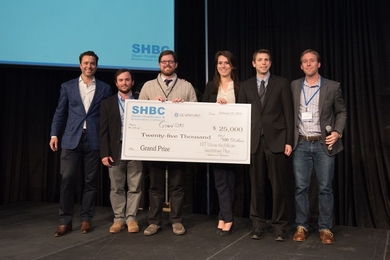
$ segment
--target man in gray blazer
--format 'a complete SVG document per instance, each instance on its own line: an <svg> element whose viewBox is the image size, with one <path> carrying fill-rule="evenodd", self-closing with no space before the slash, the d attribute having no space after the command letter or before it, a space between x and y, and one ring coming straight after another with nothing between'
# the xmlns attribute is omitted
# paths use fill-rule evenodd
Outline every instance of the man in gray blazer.
<svg viewBox="0 0 390 260"><path fill-rule="evenodd" d="M50 132L51 138L49 145L54 152L58 150L58 137L62 130L63 125L67 122L62 139L61 166L61 173L62 177L61 184L59 209L60 225L54 235L58 237L66 234L72 230L72 222L74 210L74 190L77 179L80 160L84 160L84 177L85 181L81 211L81 231L83 234L88 233L91 229L90 222L92 218L96 202L98 173L100 168L99 143L99 126L100 102L111 95L111 87L107 84L94 78L94 75L97 69L98 61L98 56L92 51L88 51L83 53L79 56L81 75L77 78L62 84L58 106L55 112L52 123Z"/></svg>
<svg viewBox="0 0 390 260"><path fill-rule="evenodd" d="M294 108L294 124L293 169L295 180L296 231L293 238L294 241L302 242L306 240L309 227L308 222L310 210L309 207L309 189L313 166L315 170L318 183L319 217L318 226L322 243L327 244L334 244L335 242L333 234L330 230L333 224L333 197L332 184L334 173L335 155L344 149L340 139L345 126L346 118L346 110L340 86L340 83L326 79L319 75L318 70L321 66L319 54L315 50L307 49L301 55L301 68L305 74L304 78L294 80L291 84Z"/></svg>

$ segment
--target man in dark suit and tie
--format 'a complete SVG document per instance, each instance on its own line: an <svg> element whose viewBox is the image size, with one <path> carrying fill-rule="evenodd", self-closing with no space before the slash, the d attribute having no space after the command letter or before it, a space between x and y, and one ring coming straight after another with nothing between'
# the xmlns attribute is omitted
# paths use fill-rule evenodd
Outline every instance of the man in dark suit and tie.
<svg viewBox="0 0 390 260"><path fill-rule="evenodd" d="M137 214L142 193L141 189L142 167L142 162L133 160L121 160L123 129L125 109L125 99L138 99L138 94L131 91L134 84L133 76L130 70L126 69L119 69L115 74L115 83L118 89L118 94L111 97L103 101L101 105L100 126L100 154L102 159L102 163L109 168L109 173L111 185L110 198L111 205L114 213L114 222L108 231L113 234L121 232L127 224L128 233L135 233L139 232L139 228L137 220Z"/></svg>
<svg viewBox="0 0 390 260"><path fill-rule="evenodd" d="M256 76L245 81L240 88L238 103L248 103L252 105L251 120L251 157L250 172L251 192L250 215L253 225L253 229L249 236L253 239L261 239L267 226L265 218L265 181L267 176L271 183L273 204L272 217L269 223L274 228L274 239L277 241L285 241L287 238L286 228L287 222L285 188L287 157L292 153L293 135L293 110L291 93L288 80L271 74L269 72L272 62L271 55L269 51L265 49L260 49L253 54L252 64L256 71Z"/></svg>
<svg viewBox="0 0 390 260"><path fill-rule="evenodd" d="M51 129L51 139L49 145L54 152L58 150L58 137L65 123L66 125L61 144L61 173L62 177L61 184L59 209L60 225L57 229L54 235L58 237L66 234L72 230L72 223L74 211L74 191L79 171L79 163L83 159L85 182L80 216L81 218L81 232L84 234L88 233L91 229L90 223L92 219L96 201L97 189L97 180L100 167L99 144L99 126L100 102L111 95L111 87L107 84L94 78L94 75L97 69L98 61L98 56L92 51L88 51L83 53L79 56L81 76L62 84L58 106L54 114Z"/></svg>
<svg viewBox="0 0 390 260"><path fill-rule="evenodd" d="M346 109L343 98L340 83L326 79L319 75L318 70L321 66L319 53L313 50L307 49L301 55L301 67L306 77L295 80L291 84L291 88L293 97L294 113L294 135L293 168L295 183L296 231L292 240L302 242L306 240L309 227L308 222L310 210L309 207L309 191L313 165L315 170L318 184L318 198L319 210L318 229L320 233L320 237L323 244L335 244L333 234L330 230L333 224L333 195L332 186L334 171L335 155L344 149L340 139L345 126L346 118Z"/></svg>

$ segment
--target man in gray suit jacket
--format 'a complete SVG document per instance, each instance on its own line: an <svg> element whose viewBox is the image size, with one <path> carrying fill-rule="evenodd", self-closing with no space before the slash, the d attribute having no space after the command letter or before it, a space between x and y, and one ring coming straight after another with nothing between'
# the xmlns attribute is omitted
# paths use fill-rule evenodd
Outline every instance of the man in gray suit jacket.
<svg viewBox="0 0 390 260"><path fill-rule="evenodd" d="M294 241L302 242L306 240L309 227L308 222L310 210L309 207L309 189L313 166L316 172L319 190L318 196L319 202L319 214L318 226L322 243L327 244L331 244L335 243L333 234L330 230L333 224L333 197L332 184L334 172L335 155L344 149L340 139L345 126L346 118L346 110L340 86L340 83L326 79L319 75L318 70L321 66L319 54L315 50L307 49L301 55L301 69L305 72L305 77L291 82L291 88L293 97L294 111L294 124L295 128L294 135L293 165L293 169L295 180L295 192L296 222L297 228L293 238Z"/></svg>
<svg viewBox="0 0 390 260"><path fill-rule="evenodd" d="M90 222L92 218L96 200L97 190L97 181L100 163L99 150L99 126L100 102L107 97L111 95L111 87L107 84L94 78L94 75L97 69L98 61L98 56L92 51L88 51L83 53L79 56L81 76L62 84L58 106L54 115L51 127L51 139L49 145L54 152L58 150L58 137L62 130L63 125L67 122L62 140L61 165L61 173L62 177L61 184L59 209L60 225L54 235L58 237L66 234L72 230L72 222L74 210L74 189L77 179L78 169L80 160L84 159L84 177L85 181L81 212L81 232L85 234L91 230Z"/></svg>
<svg viewBox="0 0 390 260"><path fill-rule="evenodd" d="M109 168L109 174L111 185L110 198L111 204L114 214L114 222L108 231L113 234L121 232L124 228L126 223L129 233L135 233L139 232L139 228L137 220L137 213L142 193L141 189L142 167L142 162L134 160L121 160L123 129L125 110L125 99L137 99L137 94L131 91L134 84L133 76L130 70L126 69L120 69L114 74L115 82L119 93L103 101L101 105L100 130L100 154L102 159L102 163Z"/></svg>

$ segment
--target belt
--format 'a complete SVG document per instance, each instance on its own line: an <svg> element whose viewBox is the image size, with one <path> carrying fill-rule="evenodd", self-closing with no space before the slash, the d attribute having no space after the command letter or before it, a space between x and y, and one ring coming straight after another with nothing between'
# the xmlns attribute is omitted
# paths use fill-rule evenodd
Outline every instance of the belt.
<svg viewBox="0 0 390 260"><path fill-rule="evenodd" d="M313 136L307 136L299 135L299 138L304 140L311 141L318 141L322 139L322 136L321 135Z"/></svg>

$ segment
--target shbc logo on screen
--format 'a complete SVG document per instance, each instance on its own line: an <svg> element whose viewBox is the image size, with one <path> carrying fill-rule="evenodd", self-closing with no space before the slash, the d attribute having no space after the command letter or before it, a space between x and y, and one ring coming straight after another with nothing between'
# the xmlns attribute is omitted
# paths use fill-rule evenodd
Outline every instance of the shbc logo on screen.
<svg viewBox="0 0 390 260"><path fill-rule="evenodd" d="M133 44L132 47L132 52L138 54L159 54L163 51L169 49L169 46L164 46L145 44Z"/></svg>

